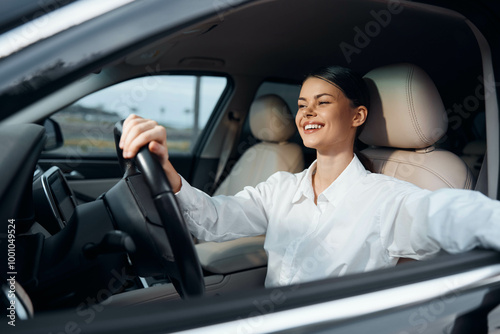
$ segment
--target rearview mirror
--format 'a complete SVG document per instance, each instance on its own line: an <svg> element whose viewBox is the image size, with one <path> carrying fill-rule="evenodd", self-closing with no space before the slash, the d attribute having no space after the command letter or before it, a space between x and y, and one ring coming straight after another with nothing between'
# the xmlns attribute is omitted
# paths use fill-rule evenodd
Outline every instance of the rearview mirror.
<svg viewBox="0 0 500 334"><path fill-rule="evenodd" d="M48 151L57 149L63 145L63 138L61 129L58 123L52 119L49 118L44 121L44 126L46 131L45 136L46 134L46 141L44 147L44 151Z"/></svg>

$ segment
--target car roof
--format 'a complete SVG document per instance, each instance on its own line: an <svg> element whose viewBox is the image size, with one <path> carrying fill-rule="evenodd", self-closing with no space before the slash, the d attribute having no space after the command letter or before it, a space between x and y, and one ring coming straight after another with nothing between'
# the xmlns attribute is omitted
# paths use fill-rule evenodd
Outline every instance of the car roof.
<svg viewBox="0 0 500 334"><path fill-rule="evenodd" d="M76 0L46 0L42 1L38 0L2 0L2 9L0 12L0 33L4 32L13 28L13 27L21 25L36 18L67 5Z"/></svg>

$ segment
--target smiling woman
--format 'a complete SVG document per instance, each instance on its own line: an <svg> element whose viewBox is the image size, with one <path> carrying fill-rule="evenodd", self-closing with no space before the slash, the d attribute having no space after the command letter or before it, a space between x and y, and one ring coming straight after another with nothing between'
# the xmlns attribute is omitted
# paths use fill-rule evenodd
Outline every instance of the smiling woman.
<svg viewBox="0 0 500 334"><path fill-rule="evenodd" d="M420 260L432 257L442 248L451 252L465 251L477 245L500 249L500 244L493 237L500 229L495 219L489 218L500 214L500 203L489 199L480 193L461 190L444 189L433 192L382 174L370 173L354 153L354 141L359 128L367 119L369 100L368 89L362 77L350 69L337 66L313 72L303 83L298 100L299 110L296 116L296 123L305 146L316 149L317 158L308 169L300 173L277 172L255 187L246 187L234 196L210 196L190 186L176 171L169 161L164 129L155 122L132 115L125 120L123 134L120 143L125 158L132 158L141 147L148 145L150 151L157 155L178 198L189 229L197 238L209 241L225 241L242 237L266 234L264 247L269 258L266 287L282 286L394 266L401 257ZM479 231L471 231L468 222L472 217L480 213L484 224ZM446 220L440 219L441 215L451 216ZM467 202L468 209L462 209Z"/></svg>
<svg viewBox="0 0 500 334"><path fill-rule="evenodd" d="M23 319L21 309L16 309L16 329L21 333L97 332L160 333L191 330L206 333L246 332L363 333L426 332L484 333L488 311L500 304L500 255L495 251L472 248L498 249L500 237L498 199L499 153L498 91L500 39L500 19L497 0L309 0L224 0L144 1L4 0L0 19L0 111L0 247L6 264L10 263L5 240L8 222L15 221L16 305L33 305L33 319ZM61 204L49 205L50 186L39 183L54 172L61 176L77 200L62 224L51 225ZM285 104L263 103L271 93L274 101L285 100L297 124L287 115L287 135L261 139L254 131L254 108L272 122L256 124L266 135L275 125L274 110L286 111ZM162 160L164 169L143 148L140 159L124 160L113 139L119 140L119 125L112 139L113 125L131 112L140 116L127 119L122 145L128 158L134 156L134 148L146 144ZM210 196L196 189L210 191L231 178L240 180L240 192L233 196ZM276 173L275 156L296 162L302 153L307 169ZM230 242L193 244L189 233L178 239L170 228L187 226L198 239ZM5 311L13 301L4 268L0 302ZM44 124L51 124L52 152L44 148ZM373 160L375 172L370 172L354 145ZM474 178L460 158L468 156L478 178ZM493 314L489 326L493 332L500 326L500 316ZM241 170L265 176L251 183ZM165 184L162 172L167 171L176 195ZM401 257L424 260L395 266ZM335 64L343 67L324 68L304 77L311 69ZM272 151L273 158L250 155ZM181 250L195 248L192 258ZM195 294L184 283L200 287ZM16 10L28 2L30 11ZM198 297L180 301L181 295ZM476 191L438 188L468 188ZM367 82L370 99L365 97Z"/></svg>
<svg viewBox="0 0 500 334"><path fill-rule="evenodd" d="M337 139L327 138L327 147L333 148L335 143L341 139L349 157L353 146L357 156L367 170L373 171L373 167L371 161L355 147L352 133L346 134L342 132L354 131L356 136L361 132L367 117L368 110L370 106L370 98L366 84L360 75L339 66L333 66L318 69L310 73L303 84L301 92L315 98L309 102L322 107L314 110L322 110L328 118L333 118L337 115L333 125L340 128L330 132L336 135ZM318 120L311 112L312 108L307 106L307 99L301 95L299 98L299 112L296 118L296 125L303 138L305 147L318 149L317 145L312 143L307 143L306 140L312 140L311 136L305 136L316 132L311 127L315 129L324 127L326 124L317 124ZM335 153L339 157L339 152Z"/></svg>

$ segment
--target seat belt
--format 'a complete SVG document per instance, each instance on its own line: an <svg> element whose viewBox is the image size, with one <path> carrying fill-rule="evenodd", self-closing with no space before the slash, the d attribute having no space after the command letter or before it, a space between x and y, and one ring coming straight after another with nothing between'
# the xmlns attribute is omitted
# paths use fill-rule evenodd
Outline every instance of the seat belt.
<svg viewBox="0 0 500 334"><path fill-rule="evenodd" d="M484 156L481 168L477 178L476 183L475 190L480 192L487 196L489 195L488 192L488 182L487 177L488 173L487 166L487 151Z"/></svg>
<svg viewBox="0 0 500 334"><path fill-rule="evenodd" d="M229 126L228 130L225 135L222 149L214 181L213 186L214 191L219 184L223 172L231 154L238 130L238 125L240 120L239 113L234 111L230 111L228 115L229 122Z"/></svg>

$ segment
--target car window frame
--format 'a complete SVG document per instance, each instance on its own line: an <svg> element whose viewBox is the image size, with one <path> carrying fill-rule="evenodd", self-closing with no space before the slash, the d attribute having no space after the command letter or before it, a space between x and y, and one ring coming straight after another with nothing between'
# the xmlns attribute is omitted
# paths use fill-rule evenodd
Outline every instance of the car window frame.
<svg viewBox="0 0 500 334"><path fill-rule="evenodd" d="M90 95L118 84L129 81L154 75L169 76L178 76L182 75L189 76L199 76L220 77L226 79L226 84L202 130L200 132L194 145L191 147L190 152L172 152L171 156L184 156L199 157L203 149L205 143L212 130L216 127L219 116L223 111L223 106L227 104L234 89L234 79L228 74L220 72L202 71L190 71L176 70L174 71L160 71L153 74L147 73L123 78L117 81L103 86L89 92L75 100L70 104L63 107L52 113L48 118L50 118L62 110L82 99ZM104 155L100 156L90 155L83 158L83 160L94 161L104 160L105 161L112 161L116 160L116 156L112 155ZM40 159L45 160L56 159L62 159L61 154L56 153L49 151L41 153Z"/></svg>
<svg viewBox="0 0 500 334"><path fill-rule="evenodd" d="M206 297L187 300L170 301L155 297L154 301L125 307L107 307L93 322L84 323L72 309L64 313L76 322L84 332L100 332L114 322L116 331L131 333L138 330L155 332L176 331L197 331L204 330L208 333L220 333L222 329L254 328L254 333L260 333L259 328L266 321L273 322L275 318L281 319L280 311L302 311L303 317L295 322L293 329L314 333L337 329L341 330L346 325L358 326L373 318L377 319L381 316L390 316L394 309L382 309L374 313L363 309L349 317L339 318L337 314L332 314L328 320L320 322L303 322L308 316L306 312L311 306L315 311L337 303L344 303L358 297L369 298L373 292L389 292L394 288L401 287L411 289L414 284L429 283L442 289L442 280L451 280L447 290L436 294L434 298L424 299L415 304L411 302L399 307L402 311L427 307L440 298L449 298L455 291L459 296L474 293L500 292L497 278L482 278L480 282L467 285L460 281L454 286L457 275L468 275L484 269L494 275L499 271L500 254L494 251L482 250L475 250L462 254L443 254L433 259L411 263L400 266L288 286L256 289L220 296L216 298ZM57 322L61 314L55 313L42 316L28 321L26 329L35 329L48 332L53 329L52 324ZM469 312L475 311L475 305L462 305L462 309L450 312L458 315L463 310ZM120 321L125 316L133 316L137 320L132 323ZM286 322L281 328L275 328L275 332L282 332L291 329ZM389 296L389 298L402 299L403 294ZM412 323L408 323L408 327L412 327ZM447 314L437 314L443 316Z"/></svg>

